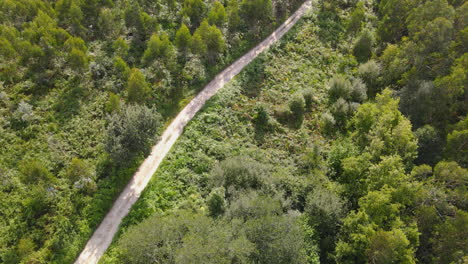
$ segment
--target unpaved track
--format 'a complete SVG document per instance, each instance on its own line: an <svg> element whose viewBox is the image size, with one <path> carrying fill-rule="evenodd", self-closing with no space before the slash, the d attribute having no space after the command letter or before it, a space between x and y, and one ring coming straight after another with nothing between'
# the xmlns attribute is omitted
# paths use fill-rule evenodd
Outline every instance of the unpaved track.
<svg viewBox="0 0 468 264"><path fill-rule="evenodd" d="M203 106L207 100L213 96L223 85L229 81L262 52L283 36L286 32L290 30L311 6L311 0L307 0L301 7L267 38L216 76L177 116L167 128L164 132L158 144L153 147L151 153L144 161L115 202L113 206L94 233L75 262L75 264L96 264L109 246L122 220L128 213L133 204L135 203L162 161L177 139L182 133L185 126Z"/></svg>

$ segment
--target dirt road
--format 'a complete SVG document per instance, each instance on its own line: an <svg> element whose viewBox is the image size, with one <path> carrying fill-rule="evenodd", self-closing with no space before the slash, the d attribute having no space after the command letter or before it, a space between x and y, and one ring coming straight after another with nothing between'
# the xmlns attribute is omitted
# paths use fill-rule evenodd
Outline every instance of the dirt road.
<svg viewBox="0 0 468 264"><path fill-rule="evenodd" d="M162 161L177 139L182 133L185 126L203 106L207 100L213 96L221 87L235 76L259 54L269 47L293 27L296 23L311 6L311 0L307 0L301 7L267 38L216 76L177 116L167 128L164 132L158 144L153 147L150 155L147 157L126 187L114 203L111 209L105 217L88 242L80 255L75 262L75 264L96 264L109 246L122 220L128 213L133 204L135 203Z"/></svg>

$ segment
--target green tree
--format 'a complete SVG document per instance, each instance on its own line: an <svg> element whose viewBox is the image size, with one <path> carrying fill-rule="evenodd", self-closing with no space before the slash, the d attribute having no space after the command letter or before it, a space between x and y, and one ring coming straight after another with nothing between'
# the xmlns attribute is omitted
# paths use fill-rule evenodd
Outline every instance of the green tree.
<svg viewBox="0 0 468 264"><path fill-rule="evenodd" d="M358 146L372 154L373 159L377 159L382 156L388 155L398 155L403 158L405 165L409 166L416 156L417 152L417 141L411 130L411 122L405 117L404 117L398 109L399 103L399 99L392 99L392 93L389 89L385 89L381 94L377 95L375 103L367 103L360 106L355 115L351 121L350 126L355 130L352 134L354 140Z"/></svg>
<svg viewBox="0 0 468 264"><path fill-rule="evenodd" d="M227 19L227 17L225 9L223 5L219 1L215 1L212 8L208 14L208 21L211 25L215 25L219 27L221 27L226 23Z"/></svg>
<svg viewBox="0 0 468 264"><path fill-rule="evenodd" d="M85 53L81 50L74 48L73 48L69 54L68 57L68 61L72 69L79 72L83 71L87 68L88 64L88 59Z"/></svg>
<svg viewBox="0 0 468 264"><path fill-rule="evenodd" d="M372 51L374 43L374 39L373 35L370 31L366 29L360 35L353 48L353 54L359 62L365 62L370 59L372 55Z"/></svg>
<svg viewBox="0 0 468 264"><path fill-rule="evenodd" d="M128 65L127 64L121 57L118 56L114 58L114 63L113 65L117 75L121 78L120 79L126 82L129 76L131 71Z"/></svg>
<svg viewBox="0 0 468 264"><path fill-rule="evenodd" d="M273 19L273 9L271 0L242 0L240 8L240 14L246 23L252 31L254 35L258 34L262 26L267 26Z"/></svg>
<svg viewBox="0 0 468 264"><path fill-rule="evenodd" d="M228 198L240 190L259 189L265 184L269 171L266 166L256 161L243 156L239 156L230 158L229 158L219 163L211 172L212 182L213 185L219 187L224 187L226 191L226 195Z"/></svg>
<svg viewBox="0 0 468 264"><path fill-rule="evenodd" d="M128 80L127 87L127 98L129 102L134 103L142 104L146 101L150 90L144 76L139 69L135 68L133 68L130 73Z"/></svg>
<svg viewBox="0 0 468 264"><path fill-rule="evenodd" d="M153 144L156 139L156 133L161 121L161 116L155 111L143 105L132 104L127 106L119 112L114 112L109 118L109 124L107 130L107 134L105 146L106 151L109 153L115 162L122 163L128 162L135 154L148 154L151 144Z"/></svg>
<svg viewBox="0 0 468 264"><path fill-rule="evenodd" d="M121 57L124 58L128 55L129 47L129 46L125 40L121 37L118 37L113 43L112 47L116 55Z"/></svg>
<svg viewBox="0 0 468 264"><path fill-rule="evenodd" d="M238 30L241 24L241 18L239 14L239 4L237 0L229 0L227 8L227 12L228 26L230 32L234 32Z"/></svg>
<svg viewBox="0 0 468 264"><path fill-rule="evenodd" d="M171 55L172 44L167 34L163 34L160 38L157 34L153 34L147 44L147 47L144 53L142 58L142 62L147 65L154 61L155 59L159 58L168 59Z"/></svg>
<svg viewBox="0 0 468 264"><path fill-rule="evenodd" d="M468 165L468 150L467 146L468 142L468 116L463 119L455 125L453 130L447 136L446 153L449 158L457 162L466 168Z"/></svg>
<svg viewBox="0 0 468 264"><path fill-rule="evenodd" d="M178 49L184 53L189 49L191 42L192 37L190 31L186 25L184 24L182 24L180 28L177 30L174 42Z"/></svg>
<svg viewBox="0 0 468 264"><path fill-rule="evenodd" d="M192 29L198 27L200 24L202 20L205 15L206 9L205 3L201 0L184 0L183 5L183 13L189 17L191 22Z"/></svg>
<svg viewBox="0 0 468 264"><path fill-rule="evenodd" d="M365 21L366 15L364 6L364 2L360 1L353 10L350 15L349 21L347 23L347 32L354 34L360 31Z"/></svg>
<svg viewBox="0 0 468 264"><path fill-rule="evenodd" d="M108 113L112 113L116 111L119 111L121 107L120 98L119 96L113 93L109 93L109 97L108 101L105 106L105 108Z"/></svg>
<svg viewBox="0 0 468 264"><path fill-rule="evenodd" d="M225 44L223 36L221 31L214 25L211 27L205 19L201 24L196 30L192 39L192 51L197 54L202 55L206 52L206 55L209 62L214 63L218 55L223 52L225 48Z"/></svg>

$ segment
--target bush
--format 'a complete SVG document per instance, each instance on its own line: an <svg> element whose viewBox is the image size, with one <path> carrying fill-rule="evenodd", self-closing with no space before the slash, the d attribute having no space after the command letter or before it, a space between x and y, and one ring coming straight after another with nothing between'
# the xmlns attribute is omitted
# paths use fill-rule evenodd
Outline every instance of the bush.
<svg viewBox="0 0 468 264"><path fill-rule="evenodd" d="M368 95L370 98L374 98L378 92L379 93L381 91L380 87L379 78L381 74L381 65L374 60L369 60L369 61L365 63L360 65L358 69L358 73L359 77L363 80L366 85L368 89Z"/></svg>
<svg viewBox="0 0 468 264"><path fill-rule="evenodd" d="M211 172L213 185L219 187L223 186L226 190L226 196L229 197L239 190L254 189L260 189L265 183L268 176L269 170L266 166L256 161L244 156L238 156L236 157L229 158L219 163Z"/></svg>
<svg viewBox="0 0 468 264"><path fill-rule="evenodd" d="M292 99L289 103L289 107L292 115L292 119L296 127L300 127L302 124L304 118L305 108L305 102L303 97L301 96L296 96L292 98Z"/></svg>
<svg viewBox="0 0 468 264"><path fill-rule="evenodd" d="M307 111L311 111L313 106L313 104L315 100L313 95L313 91L311 90L306 90L303 94L303 96L305 104L305 110Z"/></svg>
<svg viewBox="0 0 468 264"><path fill-rule="evenodd" d="M324 112L326 113L322 114L321 120L322 124L322 128L325 134L331 134L336 131L335 124L336 126L336 121L332 114L329 112Z"/></svg>
<svg viewBox="0 0 468 264"><path fill-rule="evenodd" d="M357 78L352 80L352 88L350 96L350 100L354 102L360 103L364 102L367 98L367 88L365 84L363 83L361 79Z"/></svg>
<svg viewBox="0 0 468 264"><path fill-rule="evenodd" d="M22 161L19 168L21 173L20 176L21 181L26 184L35 184L39 182L47 183L53 180L53 176L52 175L47 168L43 166L41 161L37 160L25 160L23 161Z"/></svg>
<svg viewBox="0 0 468 264"><path fill-rule="evenodd" d="M344 76L340 75L336 75L330 80L328 93L329 99L329 103L331 104L337 101L339 98L348 99L352 91L352 87L350 81L345 78Z"/></svg>
<svg viewBox="0 0 468 264"><path fill-rule="evenodd" d="M267 130L269 125L269 114L265 106L261 105L256 108L256 112L254 116L253 121L257 129L263 130Z"/></svg>

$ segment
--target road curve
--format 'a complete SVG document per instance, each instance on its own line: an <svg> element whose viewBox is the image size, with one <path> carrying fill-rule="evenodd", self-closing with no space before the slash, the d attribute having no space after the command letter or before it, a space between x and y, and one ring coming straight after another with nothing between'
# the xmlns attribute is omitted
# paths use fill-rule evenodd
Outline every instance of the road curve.
<svg viewBox="0 0 468 264"><path fill-rule="evenodd" d="M151 153L144 161L120 195L114 203L112 207L87 243L85 247L75 262L75 264L92 264L97 263L111 243L123 218L127 215L132 206L137 200L164 158L171 148L177 139L182 133L185 126L203 106L207 100L211 98L223 85L229 81L262 52L268 48L290 30L311 6L311 0L308 0L278 28L263 41L220 73L209 83L204 88L178 115L166 129L157 145L153 146Z"/></svg>

